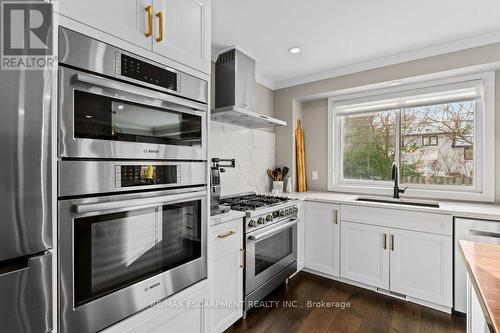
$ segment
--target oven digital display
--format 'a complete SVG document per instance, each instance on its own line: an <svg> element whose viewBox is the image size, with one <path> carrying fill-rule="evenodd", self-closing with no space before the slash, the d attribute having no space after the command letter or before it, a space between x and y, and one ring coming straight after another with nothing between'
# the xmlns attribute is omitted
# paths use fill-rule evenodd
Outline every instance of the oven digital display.
<svg viewBox="0 0 500 333"><path fill-rule="evenodd" d="M121 54L121 75L127 77L158 86L174 91L178 91L177 78L177 73L168 70L134 58L124 54Z"/></svg>
<svg viewBox="0 0 500 333"><path fill-rule="evenodd" d="M117 184L121 185L118 187L126 187L139 186L152 185L173 184L180 183L180 165L121 165L117 170Z"/></svg>

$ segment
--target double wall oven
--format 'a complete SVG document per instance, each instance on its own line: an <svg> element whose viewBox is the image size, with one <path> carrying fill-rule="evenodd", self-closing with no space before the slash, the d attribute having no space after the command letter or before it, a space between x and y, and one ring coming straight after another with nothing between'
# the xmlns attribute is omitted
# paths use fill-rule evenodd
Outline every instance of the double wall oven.
<svg viewBox="0 0 500 333"><path fill-rule="evenodd" d="M59 33L60 48L58 124L58 201L60 329L63 333L97 332L207 277L207 165L206 161L207 99L207 82L124 51L61 27Z"/></svg>

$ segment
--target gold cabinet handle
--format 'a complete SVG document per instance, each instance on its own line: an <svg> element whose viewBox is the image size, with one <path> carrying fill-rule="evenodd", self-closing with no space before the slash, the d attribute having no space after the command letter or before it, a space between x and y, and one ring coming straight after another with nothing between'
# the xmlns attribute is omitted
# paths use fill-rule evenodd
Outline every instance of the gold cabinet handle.
<svg viewBox="0 0 500 333"><path fill-rule="evenodd" d="M383 249L386 250L387 248L387 235L388 234L384 233L383 242Z"/></svg>
<svg viewBox="0 0 500 333"><path fill-rule="evenodd" d="M153 25L153 6L151 5L149 5L145 7L146 12L147 10L148 16L148 24L147 31L145 34L146 37L148 37L152 36L153 32L152 33Z"/></svg>
<svg viewBox="0 0 500 333"><path fill-rule="evenodd" d="M394 251L394 235L391 235L391 250Z"/></svg>
<svg viewBox="0 0 500 333"><path fill-rule="evenodd" d="M335 212L335 224L339 224L340 217L339 214L339 209L336 209Z"/></svg>
<svg viewBox="0 0 500 333"><path fill-rule="evenodd" d="M217 237L220 239L222 239L233 235L237 233L236 232L231 230L232 231L227 232L229 233L218 235Z"/></svg>
<svg viewBox="0 0 500 333"><path fill-rule="evenodd" d="M157 42L161 42L163 39L163 11L161 11L157 13L156 16L158 18L159 22L159 34L157 38L156 39Z"/></svg>
<svg viewBox="0 0 500 333"><path fill-rule="evenodd" d="M245 260L245 251L244 249L240 249L240 268L244 268L245 264L244 266Z"/></svg>

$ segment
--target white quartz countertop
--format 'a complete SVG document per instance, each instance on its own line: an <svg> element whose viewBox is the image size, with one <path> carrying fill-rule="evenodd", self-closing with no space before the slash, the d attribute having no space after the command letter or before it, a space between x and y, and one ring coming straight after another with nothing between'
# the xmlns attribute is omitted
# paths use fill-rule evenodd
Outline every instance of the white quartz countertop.
<svg viewBox="0 0 500 333"><path fill-rule="evenodd" d="M439 201L440 208L414 206L385 203L365 202L361 202L354 200L361 195L344 193L326 192L321 192L309 191L300 193L296 192L292 193L283 193L279 196L286 196L293 199L341 204L348 204L375 207L381 207L405 210L410 211L427 212L452 215L456 217L460 217L484 219L500 220L500 205L476 203L443 201Z"/></svg>
<svg viewBox="0 0 500 333"><path fill-rule="evenodd" d="M239 218L243 218L245 216L245 212L231 210L229 212L216 215L210 217L209 222L210 220L210 225L216 225L222 223L228 222Z"/></svg>

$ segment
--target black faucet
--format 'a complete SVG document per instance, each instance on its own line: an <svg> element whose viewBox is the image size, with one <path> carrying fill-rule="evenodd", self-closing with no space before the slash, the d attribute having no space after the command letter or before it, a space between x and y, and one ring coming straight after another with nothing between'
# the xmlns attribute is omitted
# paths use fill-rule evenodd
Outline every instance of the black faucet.
<svg viewBox="0 0 500 333"><path fill-rule="evenodd" d="M398 168L396 164L397 163L393 163L392 168L392 178L394 181L394 186L393 197L394 199L398 199L400 198L399 195L400 193L404 193L408 187L401 189L399 188L398 179Z"/></svg>

